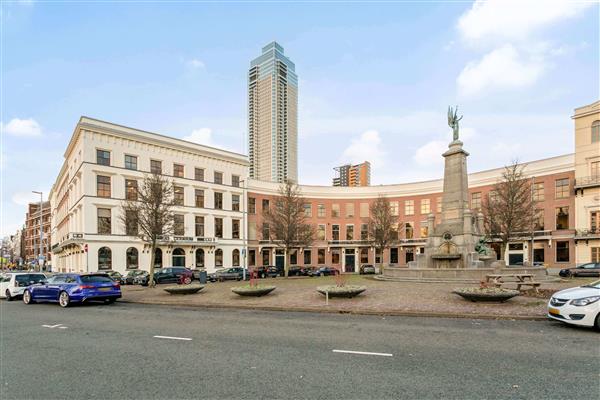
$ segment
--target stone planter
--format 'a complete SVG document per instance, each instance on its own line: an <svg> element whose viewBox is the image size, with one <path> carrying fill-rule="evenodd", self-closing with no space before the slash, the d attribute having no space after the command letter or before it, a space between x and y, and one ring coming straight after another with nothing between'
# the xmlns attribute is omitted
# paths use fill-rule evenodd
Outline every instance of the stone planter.
<svg viewBox="0 0 600 400"><path fill-rule="evenodd" d="M516 290L505 289L501 288L460 288L453 290L453 293L473 302L504 302L520 294L520 292Z"/></svg>
<svg viewBox="0 0 600 400"><path fill-rule="evenodd" d="M339 287L334 285L327 286L323 286L317 287L317 291L323 295L327 295L331 298L336 297L340 297L351 298L356 296L360 294L366 290L366 286L360 286L348 285Z"/></svg>
<svg viewBox="0 0 600 400"><path fill-rule="evenodd" d="M249 286L245 286L235 287L231 288L232 292L233 292L241 296L256 297L265 296L277 288L274 286L259 285L257 286L251 286L247 285Z"/></svg>
<svg viewBox="0 0 600 400"><path fill-rule="evenodd" d="M190 294L194 294L198 292L204 288L204 286L203 285L193 284L189 284L191 285L187 285L169 286L164 288L165 291L171 294L185 295Z"/></svg>

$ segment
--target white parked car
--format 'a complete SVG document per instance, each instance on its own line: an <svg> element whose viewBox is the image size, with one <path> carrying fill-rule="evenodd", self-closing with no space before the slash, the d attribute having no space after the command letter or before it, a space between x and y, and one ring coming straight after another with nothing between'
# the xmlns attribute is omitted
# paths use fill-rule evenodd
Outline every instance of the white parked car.
<svg viewBox="0 0 600 400"><path fill-rule="evenodd" d="M559 291L552 296L548 304L548 317L563 322L576 325L594 327L600 331L600 280L582 286Z"/></svg>
<svg viewBox="0 0 600 400"><path fill-rule="evenodd" d="M28 286L42 282L47 279L45 275L41 273L31 272L16 272L12 273L7 273L0 276L0 297L10 301L17 297L22 296L24 291Z"/></svg>

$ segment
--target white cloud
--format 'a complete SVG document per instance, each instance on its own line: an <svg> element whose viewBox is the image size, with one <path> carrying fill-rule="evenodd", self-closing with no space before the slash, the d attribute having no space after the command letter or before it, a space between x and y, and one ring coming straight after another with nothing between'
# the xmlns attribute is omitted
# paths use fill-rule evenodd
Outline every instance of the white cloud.
<svg viewBox="0 0 600 400"><path fill-rule="evenodd" d="M14 118L7 124L2 126L2 130L6 133L14 136L25 137L33 137L42 135L42 130L39 124L33 119L24 119Z"/></svg>
<svg viewBox="0 0 600 400"><path fill-rule="evenodd" d="M440 140L433 140L418 148L415 153L413 157L414 161L420 166L427 167L437 165L441 165L443 160L441 156L448 148L448 143Z"/></svg>
<svg viewBox="0 0 600 400"><path fill-rule="evenodd" d="M584 9L593 5L593 1L587 2L564 0L477 0L470 9L459 18L458 29L465 40L472 43L491 40L525 40L536 32L561 20L572 18L581 14Z"/></svg>
<svg viewBox="0 0 600 400"><path fill-rule="evenodd" d="M209 128L199 128L201 129L196 129L192 131L190 135L183 137L183 141L184 140L196 143L210 146L214 146L214 143L212 141L212 130Z"/></svg>
<svg viewBox="0 0 600 400"><path fill-rule="evenodd" d="M524 59L512 45L506 45L492 51L484 56L481 60L468 63L457 78L458 91L461 96L468 97L477 96L485 92L507 89L512 89L526 87L533 85L539 78L543 72L545 67L541 58L532 58Z"/></svg>
<svg viewBox="0 0 600 400"><path fill-rule="evenodd" d="M344 150L342 162L357 163L368 161L375 167L381 167L384 161L385 152L381 145L381 139L378 131L374 130L369 130L364 132L357 138L352 139L350 145Z"/></svg>
<svg viewBox="0 0 600 400"><path fill-rule="evenodd" d="M204 62L198 59L191 59L186 62L186 66L190 67L188 68L197 69L204 68L205 66Z"/></svg>
<svg viewBox="0 0 600 400"><path fill-rule="evenodd" d="M39 202L40 198L39 194L38 194L31 192L15 192L12 197L13 204L14 203L20 205L26 205L33 202ZM48 193L47 191L43 193Z"/></svg>

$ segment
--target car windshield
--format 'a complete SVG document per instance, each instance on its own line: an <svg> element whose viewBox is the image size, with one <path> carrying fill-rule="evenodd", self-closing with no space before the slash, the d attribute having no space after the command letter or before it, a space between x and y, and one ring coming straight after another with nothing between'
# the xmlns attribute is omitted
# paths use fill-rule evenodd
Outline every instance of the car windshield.
<svg viewBox="0 0 600 400"><path fill-rule="evenodd" d="M25 274L21 275L16 275L15 278L16 282L20 284L38 283L44 280L45 280L45 276L41 274Z"/></svg>
<svg viewBox="0 0 600 400"><path fill-rule="evenodd" d="M108 277L104 275L85 275L80 277L82 283L95 283L108 282L112 282L112 280Z"/></svg>
<svg viewBox="0 0 600 400"><path fill-rule="evenodd" d="M592 288L600 289L600 280L598 280L593 282L592 282L586 285L584 285L581 287Z"/></svg>

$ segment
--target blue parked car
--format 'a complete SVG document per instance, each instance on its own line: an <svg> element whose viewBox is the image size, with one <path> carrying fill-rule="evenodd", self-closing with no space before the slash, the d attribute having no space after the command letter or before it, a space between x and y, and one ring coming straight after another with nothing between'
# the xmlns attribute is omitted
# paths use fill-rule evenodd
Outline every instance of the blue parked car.
<svg viewBox="0 0 600 400"><path fill-rule="evenodd" d="M120 284L112 280L108 275L104 274L93 273L91 274L58 274L45 281L27 287L23 294L23 303L28 304L39 302L58 302L61 307L67 307L73 303L79 303L89 301L102 301L106 303L112 303L121 297L121 293Z"/></svg>

